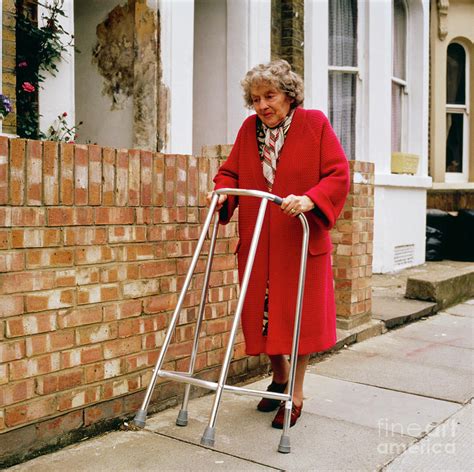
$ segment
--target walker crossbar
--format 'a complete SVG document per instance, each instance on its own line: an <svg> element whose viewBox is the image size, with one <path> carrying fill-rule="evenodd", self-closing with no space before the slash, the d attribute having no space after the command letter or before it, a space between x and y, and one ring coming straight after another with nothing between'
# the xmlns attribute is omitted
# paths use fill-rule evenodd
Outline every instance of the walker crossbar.
<svg viewBox="0 0 474 472"><path fill-rule="evenodd" d="M201 444L214 447L215 439L215 427L218 410L223 391L239 394L269 398L286 402L283 430L278 448L279 452L290 453L289 430L294 388L299 339L309 237L309 227L306 217L302 214L298 215L303 231L301 258L293 336L288 384L288 393L277 393L227 385L226 381L231 360L235 338L237 333L262 226L268 201L281 205L283 198L264 191L224 188L213 192L208 214L206 218L169 326L142 404L133 421L134 425L141 428L145 426L147 412L153 391L158 377L166 378L186 384L182 406L175 424L186 427L188 420L187 406L189 401L191 385L216 391L208 425L201 439ZM209 282L219 223L219 215L216 211L219 195L230 195L261 198L261 201L242 281L236 309L225 354L218 381L214 382L194 378L195 361L197 356L199 336L202 324L209 286ZM161 370L168 348L179 318L180 312L207 234L215 212L215 221L211 238L197 318L196 327L188 372L178 372Z"/></svg>

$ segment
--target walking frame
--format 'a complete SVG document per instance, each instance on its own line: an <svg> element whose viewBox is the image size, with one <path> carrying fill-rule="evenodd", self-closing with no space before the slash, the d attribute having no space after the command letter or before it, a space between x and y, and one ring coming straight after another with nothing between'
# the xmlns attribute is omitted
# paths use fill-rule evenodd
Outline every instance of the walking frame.
<svg viewBox="0 0 474 472"><path fill-rule="evenodd" d="M233 347L238 328L263 222L268 201L281 205L284 199L264 191L224 188L213 192L211 204L175 309L141 407L134 418L133 425L140 428L145 426L147 411L158 376L186 384L183 401L176 422L177 426L186 426L188 422L188 405L191 385L215 391L215 396L208 424L201 438L201 445L213 447L215 443L215 429L218 410L223 391L227 391L236 394L255 396L284 401L285 405L284 425L278 449L282 453L289 453L291 448L289 434L299 340L309 235L309 227L306 217L302 214L297 215L303 227L302 249L301 256L296 308L288 385L289 393L277 393L227 385L226 381L233 351ZM215 210L220 195L230 195L261 198L261 202L250 247L233 322L223 362L217 383L193 377L198 348L198 343L209 286L209 281L219 223L219 214ZM180 314L184 299L189 286L214 214L215 221L212 232L200 302L193 345L188 372L179 372L162 370L162 365Z"/></svg>

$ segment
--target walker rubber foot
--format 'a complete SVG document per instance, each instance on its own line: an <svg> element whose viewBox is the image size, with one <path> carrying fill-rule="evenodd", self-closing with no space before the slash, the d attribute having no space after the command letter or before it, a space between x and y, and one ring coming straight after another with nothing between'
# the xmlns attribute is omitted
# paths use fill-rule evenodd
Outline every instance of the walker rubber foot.
<svg viewBox="0 0 474 472"><path fill-rule="evenodd" d="M183 410L181 409L176 420L176 425L179 426L187 426L188 422L188 414L187 410Z"/></svg>
<svg viewBox="0 0 474 472"><path fill-rule="evenodd" d="M285 454L287 454L291 452L290 440L289 436L281 436L280 442L278 448L278 452Z"/></svg>
<svg viewBox="0 0 474 472"><path fill-rule="evenodd" d="M201 445L210 446L210 447L214 447L215 441L215 428L207 426L201 439Z"/></svg>
<svg viewBox="0 0 474 472"><path fill-rule="evenodd" d="M145 410L139 410L134 418L133 423L133 425L140 428L144 428L145 427L146 419L147 414Z"/></svg>

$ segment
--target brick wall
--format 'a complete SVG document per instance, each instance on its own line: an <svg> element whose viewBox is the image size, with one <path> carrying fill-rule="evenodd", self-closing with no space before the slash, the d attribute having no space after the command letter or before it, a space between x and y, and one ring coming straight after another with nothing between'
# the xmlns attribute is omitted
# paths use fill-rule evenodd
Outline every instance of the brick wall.
<svg viewBox="0 0 474 472"><path fill-rule="evenodd" d="M0 460L14 462L37 451L66 443L104 427L118 424L118 418L137 411L146 387L187 270L206 210L204 198L221 159L228 155L231 146L213 146L204 149L203 157L158 154L151 152L0 138ZM368 309L367 290L371 264L373 165L351 161L353 180L350 197L333 236L338 311L346 320ZM216 249L210 294L196 368L202 377L215 379L220 367L236 301L237 277L235 267L236 221L222 228ZM188 295L168 357L166 368L183 371L188 366L203 266L198 264L200 269ZM268 367L263 357L245 357L243 338L239 333L229 381L236 382L263 371ZM179 383L161 381L155 391L150 412L176 404L184 389Z"/></svg>
<svg viewBox="0 0 474 472"><path fill-rule="evenodd" d="M2 87L2 93L9 98L13 105L13 112L9 114L3 122L2 129L3 133L16 134L16 80L15 72L16 60L16 38L15 27L16 23L15 18L15 0L3 0L2 3Z"/></svg>

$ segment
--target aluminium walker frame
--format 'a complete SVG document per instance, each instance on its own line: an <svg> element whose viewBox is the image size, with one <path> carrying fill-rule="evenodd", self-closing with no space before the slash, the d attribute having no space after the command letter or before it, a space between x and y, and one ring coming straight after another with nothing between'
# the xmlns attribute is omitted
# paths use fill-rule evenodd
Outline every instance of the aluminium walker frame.
<svg viewBox="0 0 474 472"><path fill-rule="evenodd" d="M183 401L176 422L177 426L186 426L188 422L188 414L187 410L191 385L216 391L208 425L201 439L201 445L213 447L215 443L215 428L218 410L223 391L285 401L285 412L283 429L278 449L283 454L291 451L289 433L299 339L305 276L309 239L309 227L306 217L302 214L297 215L303 227L302 247L296 307L288 384L289 393L277 393L227 385L226 381L233 351L233 347L238 328L262 226L268 201L281 206L283 199L270 193L257 190L223 188L213 192L208 214L205 221L175 309L142 404L133 421L134 426L141 428L145 426L147 411L158 376L181 382L186 383ZM249 251L231 331L218 381L214 382L203 380L193 377L198 348L199 337L209 285L210 274L219 224L219 215L216 211L219 195L230 195L261 198L261 202ZM197 319L192 352L188 372L178 372L161 370L162 365L178 320L184 300L214 214L215 223L213 227Z"/></svg>

